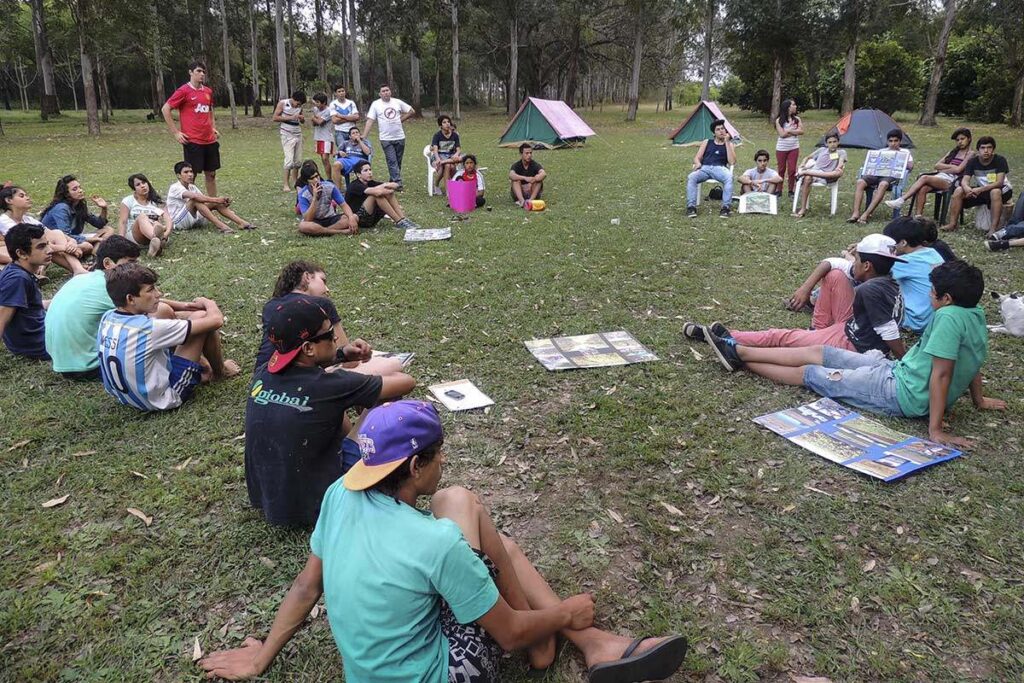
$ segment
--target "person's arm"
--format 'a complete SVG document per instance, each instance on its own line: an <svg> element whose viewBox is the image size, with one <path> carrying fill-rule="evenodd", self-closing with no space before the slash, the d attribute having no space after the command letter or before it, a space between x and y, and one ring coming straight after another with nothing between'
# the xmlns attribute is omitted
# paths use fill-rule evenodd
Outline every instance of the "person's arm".
<svg viewBox="0 0 1024 683"><path fill-rule="evenodd" d="M376 111L372 105L371 106L367 113L367 118L366 123L362 132L362 137L367 138L375 123L376 119Z"/></svg>
<svg viewBox="0 0 1024 683"><path fill-rule="evenodd" d="M173 229L173 222L170 214L166 207L162 208L161 220L164 225L165 229L167 235L169 235Z"/></svg>
<svg viewBox="0 0 1024 683"><path fill-rule="evenodd" d="M906 353L906 347L901 337L891 340L883 339L888 347L894 359L901 359Z"/></svg>
<svg viewBox="0 0 1024 683"><path fill-rule="evenodd" d="M562 601L557 605L541 610L515 610L500 596L494 606L477 621L498 643L506 651L522 649L564 629L579 630L593 626L594 606L592 596L588 594L579 594Z"/></svg>
<svg viewBox="0 0 1024 683"><path fill-rule="evenodd" d="M206 195L201 192L194 192L186 190L181 193L181 197L186 200L190 199L203 204L225 204L225 197L211 197Z"/></svg>
<svg viewBox="0 0 1024 683"><path fill-rule="evenodd" d="M378 197L388 195L393 193L393 190L385 186L389 183L384 183L366 188L363 193L368 196Z"/></svg>
<svg viewBox="0 0 1024 683"><path fill-rule="evenodd" d="M796 123L796 127L790 132L791 136L799 136L804 134L804 131L802 127L802 120L798 117L794 117L793 119Z"/></svg>
<svg viewBox="0 0 1024 683"><path fill-rule="evenodd" d="M729 165L731 166L735 165L736 161L736 157L735 148L732 142L726 139L726 144L727 160Z"/></svg>
<svg viewBox="0 0 1024 683"><path fill-rule="evenodd" d="M322 187L319 183L310 182L304 189L299 191L298 200L299 208L302 214L302 220L311 221L315 219ZM302 207L303 200L309 202L304 210ZM306 195L307 191L309 198L307 200Z"/></svg>
<svg viewBox="0 0 1024 683"><path fill-rule="evenodd" d="M312 121L314 125L321 125L323 124L328 120L323 118L318 114L316 108L312 112Z"/></svg>
<svg viewBox="0 0 1024 683"><path fill-rule="evenodd" d="M192 312L205 309L202 305L195 302L184 302L163 298L161 298L161 302L168 305L174 312Z"/></svg>
<svg viewBox="0 0 1024 683"><path fill-rule="evenodd" d="M966 448L972 445L971 441L963 438L954 436L944 430L943 424L949 387L955 364L954 360L933 356L931 374L929 384L929 439L937 443Z"/></svg>
<svg viewBox="0 0 1024 683"><path fill-rule="evenodd" d="M546 169L541 168L539 172L529 180L533 183L539 183L544 181L547 175Z"/></svg>
<svg viewBox="0 0 1024 683"><path fill-rule="evenodd" d="M175 106L179 103L176 93L162 105L161 111L167 127L172 136L182 145L187 144L189 140L187 136L181 131L178 128L174 121L172 114L172 100Z"/></svg>
<svg viewBox="0 0 1024 683"><path fill-rule="evenodd" d="M100 213L98 214L98 218L101 225L97 225L90 221L90 223L100 228L104 227L108 221L108 202L102 197L98 195L94 195L89 198L100 210Z"/></svg>
<svg viewBox="0 0 1024 683"><path fill-rule="evenodd" d="M1007 406L1006 402L1000 399L985 397L983 393L982 375L979 371L972 380L970 384L970 394L975 407L982 410L1004 410Z"/></svg>
<svg viewBox="0 0 1024 683"><path fill-rule="evenodd" d="M216 126L215 115L214 110L211 104L210 112L210 116L211 128L216 140L219 139L220 135L219 131Z"/></svg>
<svg viewBox="0 0 1024 683"><path fill-rule="evenodd" d="M382 383L379 398L384 399L398 398L407 394L415 388L417 382L414 378L405 373L396 373L394 374L381 377Z"/></svg>
<svg viewBox="0 0 1024 683"><path fill-rule="evenodd" d="M193 301L197 305L202 306L206 313L204 317L196 318L191 320L190 337L202 334L220 329L223 325L224 319L223 315L215 301L204 297L198 297Z"/></svg>
<svg viewBox="0 0 1024 683"><path fill-rule="evenodd" d="M0 337L4 334L6 328L16 311L15 307L5 306L0 306Z"/></svg>
<svg viewBox="0 0 1024 683"><path fill-rule="evenodd" d="M702 165L702 160L708 141L704 139L700 144L696 153L693 160L692 169L690 170L694 171L698 170Z"/></svg>
<svg viewBox="0 0 1024 683"><path fill-rule="evenodd" d="M408 109L401 115L400 120L403 123L410 118L412 118L416 113L414 109L409 105L403 102Z"/></svg>
<svg viewBox="0 0 1024 683"><path fill-rule="evenodd" d="M789 137L790 133L784 129L780 122L778 118L776 118L774 123L776 131L777 131L778 137L783 138Z"/></svg>
<svg viewBox="0 0 1024 683"><path fill-rule="evenodd" d="M284 116L283 109L284 101L279 101L275 107L272 115L272 119L274 122L285 123L296 123L296 117L293 116L289 117Z"/></svg>
<svg viewBox="0 0 1024 683"><path fill-rule="evenodd" d="M1005 180L1005 173L1000 172L996 174L995 181L975 189L976 194L982 194L998 188L1002 188Z"/></svg>
<svg viewBox="0 0 1024 683"><path fill-rule="evenodd" d="M220 651L209 654L199 662L209 678L217 677L229 680L244 680L258 676L266 670L280 651L300 628L308 615L323 593L323 573L321 560L311 553L306 565L294 581L278 609L269 634L264 642L251 637L246 639L241 648Z"/></svg>
<svg viewBox="0 0 1024 683"><path fill-rule="evenodd" d="M346 338L344 341L338 340L336 335L336 340L341 346L341 356L346 362L355 361L368 361L372 356L372 348L369 343L359 337L350 341Z"/></svg>
<svg viewBox="0 0 1024 683"><path fill-rule="evenodd" d="M371 148L364 139L360 138L359 142L360 148L363 152L363 156L367 157L368 159L371 153Z"/></svg>
<svg viewBox="0 0 1024 683"><path fill-rule="evenodd" d="M787 302L787 307L793 310L800 310L809 303L811 294L814 288L832 269L832 264L826 259L819 263L801 286L797 288L794 293Z"/></svg>
<svg viewBox="0 0 1024 683"><path fill-rule="evenodd" d="M128 222L129 211L128 207L122 202L119 205L118 234L122 237L126 236L127 220Z"/></svg>
<svg viewBox="0 0 1024 683"><path fill-rule="evenodd" d="M522 182L526 180L526 178L515 173L514 168L514 164L509 172L508 177L510 181L517 182Z"/></svg>

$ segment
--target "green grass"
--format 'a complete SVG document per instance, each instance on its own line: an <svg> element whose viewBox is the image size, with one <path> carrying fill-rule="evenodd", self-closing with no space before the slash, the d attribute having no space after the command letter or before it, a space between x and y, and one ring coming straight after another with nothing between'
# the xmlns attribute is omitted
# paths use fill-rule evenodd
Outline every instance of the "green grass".
<svg viewBox="0 0 1024 683"><path fill-rule="evenodd" d="M509 203L501 180L515 153L494 146L505 120L497 113L469 112L459 131L486 168L494 211L474 213L449 242L407 246L393 229L365 232L356 238L308 239L295 233L291 197L279 192L281 155L276 133L265 120L231 131L226 111L218 110L224 161L219 186L260 230L229 238L207 231L179 234L156 264L169 297L214 297L225 311L227 353L248 368L258 344L258 312L283 262L300 257L323 262L346 329L381 348L417 352L412 371L422 384L467 377L498 402L490 413L444 414L450 452L445 482L467 484L485 496L502 529L516 536L560 592L594 591L601 623L634 634L680 630L694 647L678 680L788 680L787 673L828 675L837 680L1017 680L1024 674L1024 601L1021 450L1021 340L994 336L987 368L987 392L1009 401L1007 414L980 414L964 398L949 417L953 431L980 439L970 455L894 485L880 484L818 458L753 425L751 417L812 399L810 393L723 371L703 348L699 361L679 333L684 319L766 326L806 326L809 319L783 311L779 305L820 258L834 253L865 231L843 223L863 151L852 151L837 218L828 218L824 196L814 196L810 218L737 216L721 221L712 202L694 222L683 218L683 179L694 149L669 147L667 136L688 110L656 114L648 107L632 125L611 108L583 114L600 134L582 149L537 153L549 173L546 213L526 214ZM245 378L205 388L180 411L148 417L116 404L96 385L77 385L2 351L0 406L0 676L2 680L195 680L200 676L190 657L195 636L206 651L237 645L246 634L265 635L278 602L308 553L306 534L270 529L247 505L242 461ZM4 175L25 186L42 208L58 176L71 171L114 203L127 193L126 176L142 170L164 192L179 150L161 124L145 122L142 112L119 112L98 141L86 137L80 116L44 124L24 115L4 113ZM656 364L549 374L524 350L524 338L625 328L662 357ZM300 633L267 674L267 680L339 680L340 662L323 615ZM403 201L412 217L426 227L449 224L441 199L425 197L422 148L435 128L426 120L409 124ZM962 229L948 240L958 254L984 268L990 290L1020 289L1020 253L988 254L974 229ZM947 151L953 120L933 130L908 124L921 170ZM729 112L750 143L739 148L740 169L775 138L765 119ZM1024 166L1024 138L1003 126L974 126L976 135L994 133L1014 172ZM583 662L567 647L549 681L581 681ZM804 150L836 117L811 112ZM885 420L898 429L924 436L923 421ZM522 660L513 658L502 680L524 681ZM149 529L125 510L130 506L155 518ZM40 503L67 493L67 504L44 510ZM999 314L986 299L990 323ZM52 296L61 276L44 288Z"/></svg>

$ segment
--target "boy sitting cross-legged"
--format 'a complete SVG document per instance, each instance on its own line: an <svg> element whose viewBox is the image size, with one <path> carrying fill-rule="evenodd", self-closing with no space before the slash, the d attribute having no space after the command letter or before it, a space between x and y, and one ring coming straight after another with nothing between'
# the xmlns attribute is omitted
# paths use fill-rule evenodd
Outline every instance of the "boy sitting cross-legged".
<svg viewBox="0 0 1024 683"><path fill-rule="evenodd" d="M855 353L826 346L815 346L796 349L769 349L744 346L728 336L722 337L704 327L704 334L719 360L730 372L744 367L756 374L784 384L806 387L823 396L843 401L855 407L883 414L907 417L929 417L929 440L962 448L970 446L970 440L954 436L944 430L943 421L946 413L968 389L974 404L979 409L1006 409L1005 401L984 396L980 371L988 353L988 331L983 310L977 305L985 288L981 270L962 261L949 261L931 270L931 304L935 313L919 341L899 360L888 360L875 353Z"/></svg>
<svg viewBox="0 0 1024 683"><path fill-rule="evenodd" d="M162 294L156 285L158 276L152 269L130 262L118 266L106 273L107 292L116 307L103 315L97 335L100 358L100 369L105 390L123 404L145 411L158 411L176 408L189 399L200 382L230 377L239 373L239 366L233 361L223 359L218 331L225 320L215 301L199 296L190 305L196 308L186 319L153 317L158 310Z"/></svg>
<svg viewBox="0 0 1024 683"><path fill-rule="evenodd" d="M191 165L185 161L179 161L172 167L178 180L169 187L167 194L167 208L176 230L185 230L211 224L222 233L230 233L234 232L230 226L219 218L217 214L233 222L244 230L255 229L254 225L242 218L230 208L232 201L231 197L223 196L211 197L202 193L194 183L195 173Z"/></svg>

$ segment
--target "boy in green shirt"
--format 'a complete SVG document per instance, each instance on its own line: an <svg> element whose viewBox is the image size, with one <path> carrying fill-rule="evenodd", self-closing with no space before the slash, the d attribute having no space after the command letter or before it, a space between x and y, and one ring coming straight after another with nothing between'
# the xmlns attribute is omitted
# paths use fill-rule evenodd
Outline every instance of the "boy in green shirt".
<svg viewBox="0 0 1024 683"><path fill-rule="evenodd" d="M236 680L259 676L301 625L322 594L326 597L328 619L343 660L345 680L351 683L498 683L500 650L526 649L532 667L546 669L555 659L555 635L560 633L583 651L590 683L628 683L669 678L681 666L688 645L684 636L632 639L594 628L594 602L588 593L560 600L516 544L498 531L479 497L459 486L438 491L444 462L442 422L432 404L404 399L370 410L357 431L362 459L328 489L311 542L311 555L283 601L265 643L251 638L239 649L213 653L199 663L212 676ZM419 496L430 496L430 511L415 507Z"/></svg>
<svg viewBox="0 0 1024 683"><path fill-rule="evenodd" d="M931 304L935 312L919 341L899 361L887 360L876 352L855 353L831 347L761 348L742 346L728 336L718 336L709 328L704 328L704 334L720 362L730 371L744 367L754 373L780 383L806 387L823 396L839 400L872 412L905 417L929 417L929 440L962 448L971 446L970 441L943 431L943 418L960 396L968 390L977 409L1006 409L1004 400L984 397L980 370L988 353L988 333L983 310L977 305L984 291L984 282L981 270L962 261L948 261L931 270ZM722 333L722 326L711 326Z"/></svg>

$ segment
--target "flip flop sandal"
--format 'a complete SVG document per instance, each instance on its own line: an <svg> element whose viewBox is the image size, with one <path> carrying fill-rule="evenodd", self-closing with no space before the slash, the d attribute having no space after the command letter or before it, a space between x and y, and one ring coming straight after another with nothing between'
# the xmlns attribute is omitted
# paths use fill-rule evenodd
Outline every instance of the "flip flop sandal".
<svg viewBox="0 0 1024 683"><path fill-rule="evenodd" d="M256 226L251 223L247 223L246 225L242 226L241 230L255 230Z"/></svg>
<svg viewBox="0 0 1024 683"><path fill-rule="evenodd" d="M687 641L684 636L676 635L667 638L653 648L638 655L633 654L642 642L648 638L637 638L625 649L621 659L596 665L590 668L588 672L589 683L638 683L644 681L663 680L673 675L681 665L687 652Z"/></svg>
<svg viewBox="0 0 1024 683"><path fill-rule="evenodd" d="M859 217L857 218L850 218L845 221L846 223L851 224L857 223L859 221Z"/></svg>

